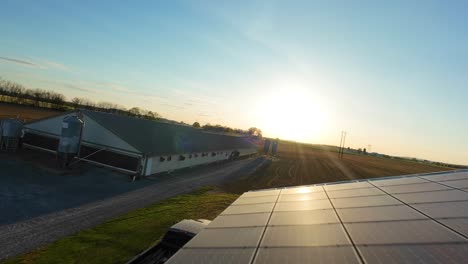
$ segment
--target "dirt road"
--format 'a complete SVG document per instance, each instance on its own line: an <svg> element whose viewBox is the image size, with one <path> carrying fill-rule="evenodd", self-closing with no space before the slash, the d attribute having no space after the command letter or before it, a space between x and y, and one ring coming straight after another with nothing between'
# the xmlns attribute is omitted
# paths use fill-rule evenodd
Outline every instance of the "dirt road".
<svg viewBox="0 0 468 264"><path fill-rule="evenodd" d="M265 162L265 158L260 158L242 160L207 167L188 172L161 176L150 179L155 183L143 188L100 201L94 202L77 207L37 217L24 221L8 225L0 226L0 260L6 258L29 251L63 237L94 226L132 210L143 207L166 198L189 192L202 186L222 184L254 172L256 168Z"/></svg>

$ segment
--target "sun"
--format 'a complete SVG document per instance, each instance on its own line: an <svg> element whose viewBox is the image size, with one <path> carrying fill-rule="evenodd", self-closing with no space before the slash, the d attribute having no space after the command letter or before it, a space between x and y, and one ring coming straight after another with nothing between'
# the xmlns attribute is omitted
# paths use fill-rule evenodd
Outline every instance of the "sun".
<svg viewBox="0 0 468 264"><path fill-rule="evenodd" d="M278 138L306 142L311 142L318 139L321 129L325 126L326 120L325 114L319 98L315 96L304 88L290 88L276 89L263 95L256 109L257 122L266 135Z"/></svg>

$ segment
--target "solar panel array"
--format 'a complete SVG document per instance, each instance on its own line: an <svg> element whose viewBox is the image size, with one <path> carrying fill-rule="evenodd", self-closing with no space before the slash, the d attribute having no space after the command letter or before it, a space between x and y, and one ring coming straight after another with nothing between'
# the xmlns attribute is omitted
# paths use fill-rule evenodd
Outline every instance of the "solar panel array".
<svg viewBox="0 0 468 264"><path fill-rule="evenodd" d="M302 263L468 263L468 171L455 171L457 172L374 179L340 183L246 192L173 256L168 263Z"/></svg>

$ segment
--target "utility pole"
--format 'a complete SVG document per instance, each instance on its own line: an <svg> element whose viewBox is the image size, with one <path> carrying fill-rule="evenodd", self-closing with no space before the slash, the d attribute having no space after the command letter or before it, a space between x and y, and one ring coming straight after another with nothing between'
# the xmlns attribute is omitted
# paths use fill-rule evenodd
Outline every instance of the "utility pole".
<svg viewBox="0 0 468 264"><path fill-rule="evenodd" d="M343 131L343 145L341 153L341 158L343 158L344 153L345 143L347 132L345 131Z"/></svg>
<svg viewBox="0 0 468 264"><path fill-rule="evenodd" d="M341 135L339 149L338 155L340 158L342 149L343 135L344 131L341 131Z"/></svg>
<svg viewBox="0 0 468 264"><path fill-rule="evenodd" d="M340 143L339 152L338 154L340 158L342 158L344 154L345 142L347 132L346 131L342 131L341 134L341 138Z"/></svg>

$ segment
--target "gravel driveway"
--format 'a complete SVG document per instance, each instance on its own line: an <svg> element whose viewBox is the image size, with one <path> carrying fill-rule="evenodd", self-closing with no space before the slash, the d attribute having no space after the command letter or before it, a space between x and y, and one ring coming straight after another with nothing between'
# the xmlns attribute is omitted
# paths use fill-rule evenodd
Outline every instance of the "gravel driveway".
<svg viewBox="0 0 468 264"><path fill-rule="evenodd" d="M92 227L130 211L173 196L189 192L202 186L220 184L251 173L264 162L264 158L260 157L226 163L207 166L189 171L173 174L164 175L143 180L136 184L147 184L147 186L121 194L85 204L79 206L58 211L11 224L0 226L0 260L22 253L27 252L63 237L87 228ZM128 182L124 184L130 185L134 183Z"/></svg>

